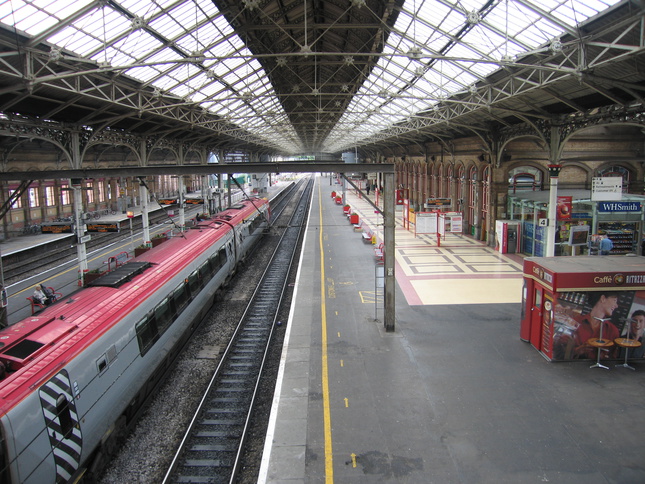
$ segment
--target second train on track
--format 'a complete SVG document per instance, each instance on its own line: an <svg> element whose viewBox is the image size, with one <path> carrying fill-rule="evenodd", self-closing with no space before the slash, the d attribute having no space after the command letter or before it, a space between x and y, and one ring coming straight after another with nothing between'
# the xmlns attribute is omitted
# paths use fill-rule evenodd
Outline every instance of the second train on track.
<svg viewBox="0 0 645 484"><path fill-rule="evenodd" d="M209 309L216 293L228 280L269 225L270 213L268 201L264 199L250 199L242 201L211 219L201 221L197 226L147 252L33 316L0 331L0 484L19 483L53 483L75 481L83 476L90 477L105 459L120 432L135 416L158 383L182 346Z"/></svg>

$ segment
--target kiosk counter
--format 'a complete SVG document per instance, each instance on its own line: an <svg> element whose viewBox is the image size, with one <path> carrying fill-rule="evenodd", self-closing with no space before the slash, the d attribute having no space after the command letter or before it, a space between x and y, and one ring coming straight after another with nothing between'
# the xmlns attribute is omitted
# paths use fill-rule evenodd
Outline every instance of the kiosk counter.
<svg viewBox="0 0 645 484"><path fill-rule="evenodd" d="M589 340L601 338L612 342L621 337L643 344L643 334L645 330L645 256L576 256L570 257L546 257L526 258L524 262L524 278L520 338L533 346L549 361L570 361L580 359L598 359L617 359L625 356L625 347L617 344L599 352L597 348L589 344ZM630 359L644 358L645 344L630 348L628 355ZM600 327L604 332L600 336Z"/></svg>

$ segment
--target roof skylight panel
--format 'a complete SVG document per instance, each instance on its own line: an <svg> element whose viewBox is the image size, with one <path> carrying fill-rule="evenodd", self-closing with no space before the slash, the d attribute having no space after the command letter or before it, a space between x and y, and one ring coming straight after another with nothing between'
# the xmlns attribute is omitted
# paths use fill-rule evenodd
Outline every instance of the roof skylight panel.
<svg viewBox="0 0 645 484"><path fill-rule="evenodd" d="M555 27L547 19L538 19L536 23L530 28L524 30L516 35L517 38L528 43L529 39L533 41L534 43L532 48L535 48L548 42L554 38L558 37L562 34L561 30Z"/></svg>
<svg viewBox="0 0 645 484"><path fill-rule="evenodd" d="M73 25L89 35L95 36L95 37L108 42L116 37L123 32L128 31L131 27L130 21L120 13L106 6L101 8L93 10L89 15L86 15L73 23Z"/></svg>
<svg viewBox="0 0 645 484"><path fill-rule="evenodd" d="M552 15L564 23L574 27L578 22L579 22L589 17L594 15L596 13L593 9L587 8L583 5L580 5L580 8L576 8L574 11L569 4L565 4L560 6L552 11ZM584 11L588 12L585 15Z"/></svg>
<svg viewBox="0 0 645 484"><path fill-rule="evenodd" d="M57 24L57 20L45 12L35 10L23 20L16 24L16 28L31 35L36 35L45 29Z"/></svg>
<svg viewBox="0 0 645 484"><path fill-rule="evenodd" d="M92 56L92 59L98 62L107 62L111 66L117 67L118 66L123 66L132 65L136 60L135 58L129 55L124 51L120 49L113 48L112 46L108 46L108 48L103 51L98 52Z"/></svg>
<svg viewBox="0 0 645 484"><path fill-rule="evenodd" d="M51 43L74 53L82 57L85 57L92 52L94 52L102 48L104 44L104 42L79 30L73 26L69 26L56 34L46 39Z"/></svg>
<svg viewBox="0 0 645 484"><path fill-rule="evenodd" d="M131 63L136 63L141 60L145 60L153 50L163 47L160 41L144 31L136 31L119 42L112 45L108 50L118 51L121 55L113 54L108 54L107 58L111 65L117 66L124 65ZM97 60L103 60L96 55Z"/></svg>
<svg viewBox="0 0 645 484"><path fill-rule="evenodd" d="M451 32L454 33L464 25L466 20L468 10L464 10L455 8L451 8L438 1L425 1L419 13L417 22L424 22L429 26L437 29L445 33Z"/></svg>
<svg viewBox="0 0 645 484"><path fill-rule="evenodd" d="M142 67L137 67L131 68L125 71L124 70L124 74L145 83L149 82L153 79L157 77L161 74L160 70L153 67L144 66Z"/></svg>
<svg viewBox="0 0 645 484"><path fill-rule="evenodd" d="M140 0L120 0L121 6L129 12L134 15L144 19L153 17L156 13L160 11L162 8L159 1L153 1L143 2Z"/></svg>
<svg viewBox="0 0 645 484"><path fill-rule="evenodd" d="M149 27L151 28L165 38L172 40L179 38L186 33L186 29L176 22L176 20L170 16L166 15L163 15L149 22Z"/></svg>

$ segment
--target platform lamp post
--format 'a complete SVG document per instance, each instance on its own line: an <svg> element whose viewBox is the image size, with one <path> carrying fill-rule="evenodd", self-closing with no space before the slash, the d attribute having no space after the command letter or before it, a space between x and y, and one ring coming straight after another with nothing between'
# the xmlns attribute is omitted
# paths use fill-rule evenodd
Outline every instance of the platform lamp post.
<svg viewBox="0 0 645 484"><path fill-rule="evenodd" d="M548 167L550 179L550 187L548 213L548 221L546 241L546 249L545 256L549 257L553 257L555 253L556 218L558 180L562 165L558 164L549 164Z"/></svg>
<svg viewBox="0 0 645 484"><path fill-rule="evenodd" d="M81 179L73 178L69 180L73 193L73 200L74 220L76 232L77 252L77 258L79 262L79 278L78 282L79 286L84 286L84 277L88 270L88 265L86 247L86 243L89 239L89 235L85 235L86 226L82 215L83 189Z"/></svg>
<svg viewBox="0 0 645 484"><path fill-rule="evenodd" d="M148 212L148 201L149 197L148 190L145 184L145 177L141 176L143 177L139 177L140 183L139 191L141 203L141 210L142 232L142 242L150 247L151 242Z"/></svg>
<svg viewBox="0 0 645 484"><path fill-rule="evenodd" d="M132 211L127 211L127 216L129 220L130 238L130 248L133 253L134 253L134 249L133 228L133 222L134 212Z"/></svg>

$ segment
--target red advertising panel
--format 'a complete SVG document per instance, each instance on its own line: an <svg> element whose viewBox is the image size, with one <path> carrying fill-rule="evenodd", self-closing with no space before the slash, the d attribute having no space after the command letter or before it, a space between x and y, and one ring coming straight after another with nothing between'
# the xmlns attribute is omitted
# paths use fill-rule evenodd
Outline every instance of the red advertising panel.
<svg viewBox="0 0 645 484"><path fill-rule="evenodd" d="M557 201L556 216L557 220L570 220L572 216L572 196L558 196Z"/></svg>
<svg viewBox="0 0 645 484"><path fill-rule="evenodd" d="M557 257L525 259L524 270L526 298L523 303L521 338L527 340L547 358L554 361L593 360L621 360L625 357L626 347L630 348L628 356L631 360L645 357L645 257L631 257L601 256L597 257ZM607 340L613 344L601 352L593 343L599 339ZM625 345L625 340L631 342L629 347Z"/></svg>

